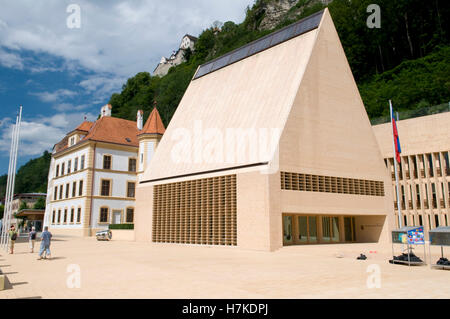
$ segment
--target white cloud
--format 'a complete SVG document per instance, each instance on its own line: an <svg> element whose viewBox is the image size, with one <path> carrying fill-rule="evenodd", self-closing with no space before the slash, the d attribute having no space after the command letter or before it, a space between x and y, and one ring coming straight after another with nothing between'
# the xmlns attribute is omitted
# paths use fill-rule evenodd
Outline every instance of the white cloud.
<svg viewBox="0 0 450 319"><path fill-rule="evenodd" d="M105 103L112 92L119 91L126 79L142 71L152 72L162 56L166 56L178 48L182 36L187 33L196 36L216 20L241 22L244 18L246 5L252 4L255 0L166 0L130 0L100 1L76 0L81 8L81 29L68 29L65 21L70 14L65 11L69 1L54 0L36 1L31 4L29 0L15 0L2 2L0 13L0 66L7 67L34 73L68 71L71 76L79 75L77 82L79 89L73 90L62 88L58 90L48 89L44 83L26 81L28 85L39 85L38 92L31 92L55 110L63 113L47 118L41 117L24 120L22 125L20 152L25 155L40 155L45 149L50 150L54 144L83 120L82 110L88 109L90 105L73 103L72 98L79 98L84 92L90 95L92 104ZM11 121L4 118L0 123L0 151L9 150ZM88 112L88 118L94 120L97 116Z"/></svg>
<svg viewBox="0 0 450 319"><path fill-rule="evenodd" d="M79 111L84 110L90 107L91 106L90 104L86 104L76 105L69 103L60 103L52 106L53 109L60 112L75 111Z"/></svg>
<svg viewBox="0 0 450 319"><path fill-rule="evenodd" d="M72 97L76 95L77 95L77 93L73 91L65 89L60 89L53 92L33 92L28 94L36 96L42 101L45 102L55 102L60 101L68 97Z"/></svg>
<svg viewBox="0 0 450 319"><path fill-rule="evenodd" d="M21 124L20 133L19 156L39 156L46 150L51 151L54 145L62 139L67 133L71 131L83 121L85 116L92 121L96 120L96 115L91 113L71 113L67 114L57 114L49 118L40 117L33 119L23 120ZM14 124L11 119L5 118L0 123L0 151L9 154L11 139L12 128Z"/></svg>
<svg viewBox="0 0 450 319"><path fill-rule="evenodd" d="M123 84L126 80L126 77L108 77L100 75L98 76L92 76L80 82L79 85L85 89L87 93L92 95L93 101L91 102L95 104L103 102L110 97L112 92L120 90Z"/></svg>
<svg viewBox="0 0 450 319"><path fill-rule="evenodd" d="M0 48L0 65L4 66L4 67L22 70L24 67L23 59L17 54L11 53L4 50Z"/></svg>
<svg viewBox="0 0 450 319"><path fill-rule="evenodd" d="M176 0L161 1L157 0L147 1L140 0L126 1L95 1L81 0L77 1L81 9L81 29L69 29L65 23L70 14L65 11L69 2L57 0L39 1L30 6L28 0L16 0L3 4L0 13L0 45L11 50L28 50L45 53L62 58L70 63L77 63L84 68L99 73L108 73L122 77L129 77L140 71L152 71L163 54L167 55L178 46L182 36L186 33L197 35L204 29L210 26L215 20L240 22L244 17L246 5L252 4L254 0L194 0L190 1ZM20 66L20 61L8 56L9 65ZM46 66L34 67L34 71L45 70Z"/></svg>

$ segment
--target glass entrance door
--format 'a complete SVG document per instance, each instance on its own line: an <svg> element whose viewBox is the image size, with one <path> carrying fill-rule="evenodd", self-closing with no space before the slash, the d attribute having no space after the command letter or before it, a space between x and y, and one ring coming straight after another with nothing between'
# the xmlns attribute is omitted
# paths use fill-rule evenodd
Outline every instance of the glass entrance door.
<svg viewBox="0 0 450 319"><path fill-rule="evenodd" d="M282 215L283 245L323 244L346 242L356 242L356 230L355 217L351 216L344 216L308 215L290 213Z"/></svg>
<svg viewBox="0 0 450 319"><path fill-rule="evenodd" d="M315 216L298 216L298 235L298 239L296 243L299 244L313 243L317 243L317 217Z"/></svg>
<svg viewBox="0 0 450 319"><path fill-rule="evenodd" d="M348 242L354 242L356 241L355 230L355 218L353 217L344 217L344 229L345 241Z"/></svg>
<svg viewBox="0 0 450 319"><path fill-rule="evenodd" d="M340 241L339 228L339 218L336 216L323 216L322 219L322 240L325 242L338 242Z"/></svg>
<svg viewBox="0 0 450 319"><path fill-rule="evenodd" d="M317 243L317 217L315 216L308 216L308 221L309 239L309 243Z"/></svg>
<svg viewBox="0 0 450 319"><path fill-rule="evenodd" d="M286 215L284 215L283 218L283 243L284 245L288 245L293 244L292 224L292 216Z"/></svg>

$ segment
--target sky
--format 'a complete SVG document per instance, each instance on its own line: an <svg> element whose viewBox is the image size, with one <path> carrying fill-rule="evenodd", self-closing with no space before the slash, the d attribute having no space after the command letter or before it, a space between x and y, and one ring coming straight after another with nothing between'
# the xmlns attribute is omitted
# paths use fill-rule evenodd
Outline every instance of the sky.
<svg viewBox="0 0 450 319"><path fill-rule="evenodd" d="M86 118L91 121L96 119L102 106L108 102L112 93L119 92L127 79L142 71L152 72L162 57L169 55L178 48L182 37L186 33L197 36L215 21L241 23L245 16L245 8L255 0L131 0L127 1L109 0L47 0L43 1L16 0L2 2L0 9L0 175L8 172L12 126L15 122L19 106L23 104L23 110L18 157L18 168L32 158L39 157L46 150L51 151L53 146Z"/></svg>

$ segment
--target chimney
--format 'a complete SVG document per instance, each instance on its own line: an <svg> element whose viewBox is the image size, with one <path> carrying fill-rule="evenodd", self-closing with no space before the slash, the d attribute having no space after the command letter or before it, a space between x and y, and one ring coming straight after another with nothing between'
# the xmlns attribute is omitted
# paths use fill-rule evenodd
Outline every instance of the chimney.
<svg viewBox="0 0 450 319"><path fill-rule="evenodd" d="M143 126L143 110L138 110L137 113L137 127L139 131L142 130Z"/></svg>
<svg viewBox="0 0 450 319"><path fill-rule="evenodd" d="M111 104L106 104L108 105L104 105L101 109L101 117L107 116L111 116L111 112L112 108Z"/></svg>

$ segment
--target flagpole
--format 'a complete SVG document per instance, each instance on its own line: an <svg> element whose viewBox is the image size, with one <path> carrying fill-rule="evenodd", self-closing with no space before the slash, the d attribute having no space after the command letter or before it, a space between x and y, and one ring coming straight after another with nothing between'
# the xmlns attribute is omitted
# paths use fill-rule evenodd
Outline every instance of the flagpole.
<svg viewBox="0 0 450 319"><path fill-rule="evenodd" d="M8 188L8 192L6 197L4 213L2 226L5 231L2 235L3 235L3 239L2 243L5 249L8 250L10 238L9 237L9 231L11 223L12 213L12 201L14 197L14 192L15 178L17 163L17 154L19 143L20 127L21 123L22 111L22 106L20 106L19 111L16 118L16 124L13 129L11 143L10 158L10 162L8 180L9 187Z"/></svg>
<svg viewBox="0 0 450 319"><path fill-rule="evenodd" d="M399 190L398 172L397 167L396 153L395 142L395 138L393 133L393 156L395 174L396 186L397 201L398 213L398 224L400 229L402 227L401 212L401 208ZM392 104L391 100L389 100L390 110L390 117L391 121L392 131L393 132L393 111Z"/></svg>
<svg viewBox="0 0 450 319"><path fill-rule="evenodd" d="M10 154L8 170L7 187L6 186L5 196L4 213L2 219L2 233L1 244L6 250L7 248L7 238L8 236L7 221L9 201L9 197L10 191L9 192L11 182L11 178L10 178L12 170L12 161L13 155L12 157L14 146L15 136L17 125L13 125L12 129L10 153ZM18 119L18 115L17 113L16 120L16 124L17 124Z"/></svg>

